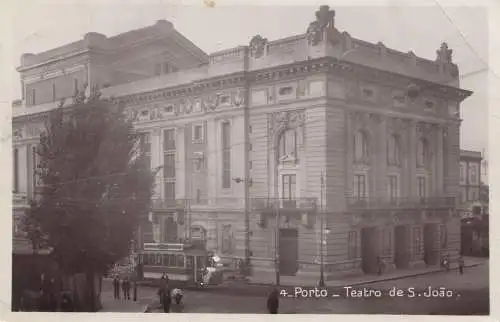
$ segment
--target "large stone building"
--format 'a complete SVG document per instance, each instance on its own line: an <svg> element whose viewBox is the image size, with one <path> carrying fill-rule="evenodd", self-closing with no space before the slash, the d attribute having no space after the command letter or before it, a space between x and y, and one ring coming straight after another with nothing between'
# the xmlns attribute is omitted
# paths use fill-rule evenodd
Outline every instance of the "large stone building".
<svg viewBox="0 0 500 322"><path fill-rule="evenodd" d="M303 34L273 41L261 36L254 36L248 45L224 50L208 55L176 31L170 22L160 20L153 26L110 37L91 32L75 43L35 55L24 54L19 69L24 96L14 104L14 196L32 197L34 183L32 147L36 144L44 112L55 107L61 99L69 97L84 84L101 89L103 97L114 97L118 103L126 105L138 131L144 133L143 147L151 158L151 167L162 166L148 223L142 226L143 242L166 242L187 238L205 243L207 248L229 258L250 258L255 279L263 280L273 275L277 261L282 275L318 278L320 253L328 275L375 271L378 255L386 261L387 267L401 269L426 264L437 265L440 254L457 255L460 247L460 221L456 214L455 202L459 192L459 103L472 93L459 88L459 71L446 44L441 44L435 60L420 59L412 52L405 53L356 39L336 28L333 11L323 5Z"/></svg>

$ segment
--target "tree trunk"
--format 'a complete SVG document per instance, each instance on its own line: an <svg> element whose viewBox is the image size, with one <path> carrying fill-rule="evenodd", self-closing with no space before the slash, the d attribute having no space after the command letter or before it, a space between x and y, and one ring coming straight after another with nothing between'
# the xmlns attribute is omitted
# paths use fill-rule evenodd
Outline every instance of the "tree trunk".
<svg viewBox="0 0 500 322"><path fill-rule="evenodd" d="M95 274L93 270L89 270L86 275L87 279L86 280L86 288L87 293L86 306L88 312L97 312L97 299L95 287Z"/></svg>

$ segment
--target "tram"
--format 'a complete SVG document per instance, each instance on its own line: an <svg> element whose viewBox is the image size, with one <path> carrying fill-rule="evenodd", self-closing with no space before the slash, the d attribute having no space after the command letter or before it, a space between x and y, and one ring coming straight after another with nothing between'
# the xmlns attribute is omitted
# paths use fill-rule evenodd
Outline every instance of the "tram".
<svg viewBox="0 0 500 322"><path fill-rule="evenodd" d="M138 263L138 274L143 280L155 282L160 280L165 273L168 277L169 283L172 287L187 287L185 286L205 287L222 284L223 278L223 272L217 264L213 257L204 247L196 245L176 243L145 243L143 250L139 252Z"/></svg>

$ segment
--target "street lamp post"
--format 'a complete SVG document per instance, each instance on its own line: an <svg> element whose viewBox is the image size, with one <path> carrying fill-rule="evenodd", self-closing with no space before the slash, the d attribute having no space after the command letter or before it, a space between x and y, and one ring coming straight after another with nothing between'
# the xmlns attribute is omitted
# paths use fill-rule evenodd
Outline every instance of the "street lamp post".
<svg viewBox="0 0 500 322"><path fill-rule="evenodd" d="M276 286L279 286L280 284L280 244L279 246L280 240L279 236L280 230L280 209L279 200L276 200L275 205L276 218L275 237L275 266L276 282Z"/></svg>
<svg viewBox="0 0 500 322"><path fill-rule="evenodd" d="M322 171L320 181L321 179L320 185L321 183L320 189L321 187L320 198L320 211L321 221L320 230L321 228L320 239L321 244L320 249L320 279L319 284L320 288L325 286L324 271L324 246L325 242L324 237L325 230L324 223L323 199L324 189L324 175Z"/></svg>
<svg viewBox="0 0 500 322"><path fill-rule="evenodd" d="M237 183L244 183L244 194L245 198L244 203L244 209L245 231L245 265L246 269L245 274L250 274L250 237L250 211L249 200L250 202L249 193L249 189L252 183L252 179L247 177L243 178L237 177L232 179Z"/></svg>

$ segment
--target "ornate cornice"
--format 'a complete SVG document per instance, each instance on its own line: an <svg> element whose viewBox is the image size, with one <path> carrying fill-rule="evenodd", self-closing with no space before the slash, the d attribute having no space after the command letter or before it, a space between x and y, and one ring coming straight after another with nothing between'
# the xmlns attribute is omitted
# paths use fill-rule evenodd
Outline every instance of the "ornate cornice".
<svg viewBox="0 0 500 322"><path fill-rule="evenodd" d="M231 88L244 86L246 83L246 78L244 72L240 72L235 74L227 75L218 78L206 79L181 85L175 87L136 94L126 95L119 97L118 101L130 104L143 104L148 102L152 102L156 100L175 99L186 98L196 96L204 95L204 94Z"/></svg>

